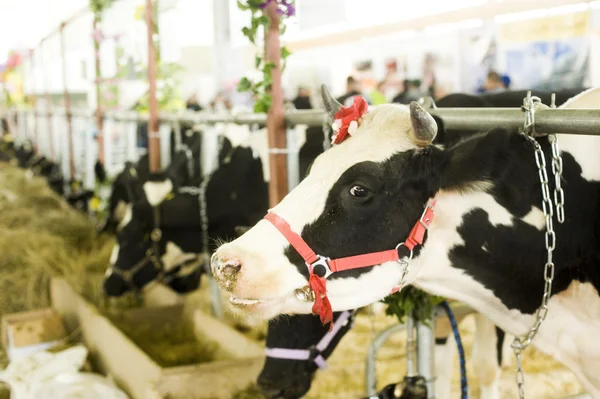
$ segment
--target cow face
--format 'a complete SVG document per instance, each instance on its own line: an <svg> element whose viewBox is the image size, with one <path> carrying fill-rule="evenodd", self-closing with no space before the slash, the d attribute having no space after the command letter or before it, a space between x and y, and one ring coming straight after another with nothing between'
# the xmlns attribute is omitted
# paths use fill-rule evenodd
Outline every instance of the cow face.
<svg viewBox="0 0 600 399"><path fill-rule="evenodd" d="M286 221L317 253L332 259L342 257L392 249L405 240L411 228L419 218L428 199L434 195L438 186L434 171L442 166L433 164L438 157L429 155L442 150L429 145L435 137L437 127L432 117L414 101L410 106L396 105L383 105L373 109L362 117L358 128L350 138L326 151L316 159L307 177L272 210ZM233 309L244 315L260 318L270 318L280 313L310 313L312 304L303 302L295 297L294 291L307 284L308 270L302 259L278 230L268 221L262 220L241 237L220 247L213 257L212 265L213 273L220 286L232 294L230 301ZM376 301L387 295L400 280L401 268L397 262L390 262L379 266L337 273L329 277L327 289L334 310L344 310L360 307ZM333 114L339 107L324 90L324 102Z"/></svg>
<svg viewBox="0 0 600 399"><path fill-rule="evenodd" d="M194 197L180 195L154 208L144 199L128 207L119 232L104 282L105 293L110 296L119 296L133 289L140 289L160 277L162 281L175 291L181 293L191 292L199 287L203 260L194 249L198 247L202 240L202 232L183 224L186 215L168 217L176 210L189 206L189 201L195 201Z"/></svg>
<svg viewBox="0 0 600 399"><path fill-rule="evenodd" d="M269 398L299 398L304 396L310 388L317 366L313 357L320 355L325 359L329 357L341 339L352 327L352 319L347 319L324 350L320 351L316 350L316 346L319 345L328 332L328 327L323 326L318 317L311 315L296 315L274 319L269 322L266 346L272 350L276 348L311 351L311 358L304 360L288 359L268 356L257 381L262 393ZM334 313L334 320L337 321L341 313Z"/></svg>

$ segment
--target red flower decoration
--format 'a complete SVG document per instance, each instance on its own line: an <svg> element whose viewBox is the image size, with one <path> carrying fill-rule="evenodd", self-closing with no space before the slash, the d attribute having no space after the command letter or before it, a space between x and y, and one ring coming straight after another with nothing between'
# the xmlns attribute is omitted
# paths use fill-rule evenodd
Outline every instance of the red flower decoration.
<svg viewBox="0 0 600 399"><path fill-rule="evenodd" d="M361 96L354 96L353 103L350 107L344 107L335 114L335 119L333 126L334 134L332 140L332 144L339 144L345 140L350 135L354 134L358 126L359 119L368 111L368 104Z"/></svg>

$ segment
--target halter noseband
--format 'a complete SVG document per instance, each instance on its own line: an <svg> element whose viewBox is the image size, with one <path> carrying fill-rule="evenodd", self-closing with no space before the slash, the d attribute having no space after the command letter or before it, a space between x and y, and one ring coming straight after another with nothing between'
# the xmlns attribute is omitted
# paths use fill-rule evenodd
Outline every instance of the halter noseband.
<svg viewBox="0 0 600 399"><path fill-rule="evenodd" d="M266 357L290 360L300 360L304 361L311 360L321 369L327 368L326 359L323 355L323 353L329 346L331 342L347 322L353 323L354 311L343 311L333 325L333 328L325 334L317 344L312 346L307 349L273 348L266 347Z"/></svg>
<svg viewBox="0 0 600 399"><path fill-rule="evenodd" d="M395 260L403 266L402 276L398 286L393 289L392 293L401 289L404 283L404 278L407 274L408 262L412 259L414 247L423 244L425 234L433 220L436 201L434 200L427 204L420 218L414 225L405 241L398 244L394 249L334 259L322 255L316 254L300 235L294 232L285 220L271 211L263 218L272 223L304 260L309 272L309 285L299 290L306 296L306 301L315 301L312 310L314 314L319 314L323 324L332 323L333 313L331 304L327 298L326 279L333 273L378 265ZM402 246L408 250L408 255L400 256L399 251ZM330 324L330 328L334 327Z"/></svg>
<svg viewBox="0 0 600 399"><path fill-rule="evenodd" d="M136 274L142 270L148 265L152 265L157 272L156 281L167 285L173 280L178 277L177 273L185 267L186 265L197 261L198 257L186 261L181 264L174 267L165 272L165 267L160 255L161 252L158 244L162 237L162 231L160 228L160 209L156 205L153 209L153 222L154 226L150 234L152 245L146 252L146 255L130 269L126 269L116 268L111 265L108 270L117 275L124 281L135 291L142 289L136 285L133 280ZM195 271L194 269L190 274Z"/></svg>

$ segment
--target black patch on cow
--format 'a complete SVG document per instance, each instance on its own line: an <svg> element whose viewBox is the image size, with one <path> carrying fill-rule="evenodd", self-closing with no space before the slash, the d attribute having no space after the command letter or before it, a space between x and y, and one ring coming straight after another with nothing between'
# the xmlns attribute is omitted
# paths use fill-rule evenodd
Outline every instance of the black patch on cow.
<svg viewBox="0 0 600 399"><path fill-rule="evenodd" d="M497 327L495 327L496 334L497 340L496 344L498 365L501 367L502 366L503 354L503 348L505 337L505 332L501 329Z"/></svg>
<svg viewBox="0 0 600 399"><path fill-rule="evenodd" d="M304 227L301 236L316 252L331 259L391 249L404 240L422 212L426 201L440 189L467 193L479 189L480 182L492 182L492 188L487 192L513 216L513 226L491 225L486 210L476 207L465 215L458 231L465 243L451 249L448 255L454 268L459 268L489 289L508 307L532 314L540 304L543 290L543 270L545 262L544 232L520 220L534 207L541 207L541 189L532 146L524 136L501 129L495 129L487 133L470 136L444 150L431 146L423 150L400 153L381 163L362 162L350 167L330 189L323 212L315 222ZM553 293L562 291L574 280L591 282L598 290L600 285L598 238L600 226L597 208L600 197L600 183L587 181L581 177L581 168L570 154L563 153L563 187L567 198L565 206L566 220L564 224L554 223L557 239L557 247L554 254L556 269ZM307 267L295 250L288 246L285 254L304 276L308 276ZM367 187L373 194L365 200L358 200L349 194L351 187L357 184ZM363 268L333 274L330 279L356 277L371 269ZM544 138L540 140L549 166L551 158L548 141Z"/></svg>
<svg viewBox="0 0 600 399"><path fill-rule="evenodd" d="M317 366L313 361L302 361L267 357L265 363L257 381L260 388L268 398L302 398L310 388ZM328 326L323 326L318 316L310 315L295 315L290 317L285 316L269 321L266 342L267 348L308 349L316 345L328 333ZM340 329L322 355L325 359L329 357L342 338L353 327L350 319L347 324ZM334 322L340 316L341 312L334 312Z"/></svg>
<svg viewBox="0 0 600 399"><path fill-rule="evenodd" d="M440 185L440 177L438 172L442 167L442 150L431 146L423 150L414 150L396 154L387 161L382 163L362 162L350 167L333 186L328 195L324 212L314 223L305 226L301 235L316 252L332 259L390 249L403 242L423 211L427 199L434 195ZM303 275L308 276L307 268L299 254L292 248L288 246L285 253ZM350 195L350 189L357 184L366 187L372 192L372 196L366 200L358 199ZM335 273L330 279L350 277L357 277L371 268L363 268ZM377 240L369 239L377 236ZM415 255L420 252L416 248Z"/></svg>

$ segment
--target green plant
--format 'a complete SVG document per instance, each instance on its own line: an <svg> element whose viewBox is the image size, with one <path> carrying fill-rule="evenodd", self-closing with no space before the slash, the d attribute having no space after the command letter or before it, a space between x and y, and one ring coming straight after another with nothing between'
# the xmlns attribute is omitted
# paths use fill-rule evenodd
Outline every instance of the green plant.
<svg viewBox="0 0 600 399"><path fill-rule="evenodd" d="M383 302L388 305L386 312L387 315L396 316L400 323L404 323L407 315L412 311L415 321L428 324L431 319L432 312L435 306L444 301L443 297L430 295L412 286L406 286L399 291L386 297Z"/></svg>
<svg viewBox="0 0 600 399"><path fill-rule="evenodd" d="M280 34L284 34L286 27L284 17L289 17L295 14L294 0L246 0L237 2L239 9L246 11L250 11L251 16L250 25L242 28L242 33L249 39L251 43L258 47L259 36L262 28L263 38L267 30L271 21L264 13L264 9L272 3L277 3L277 11L280 16L279 21L279 28ZM276 65L272 62L266 62L264 55L259 53L255 58L255 67L258 72L256 78L242 77L237 88L240 92L252 92L255 98L254 112L268 112L271 106L272 100L270 92L272 84L272 72ZM280 54L283 72L285 66L285 62L291 53L285 46L282 46Z"/></svg>

